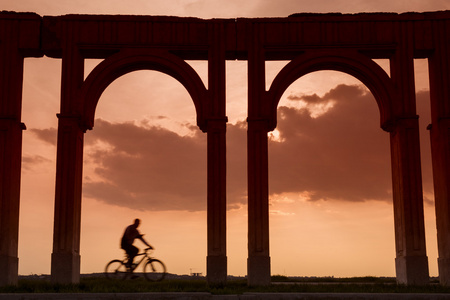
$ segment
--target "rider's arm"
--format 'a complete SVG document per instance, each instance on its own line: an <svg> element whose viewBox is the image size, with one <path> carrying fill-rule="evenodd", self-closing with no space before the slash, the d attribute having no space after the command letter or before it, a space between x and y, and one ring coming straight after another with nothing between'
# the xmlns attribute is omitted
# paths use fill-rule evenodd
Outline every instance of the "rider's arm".
<svg viewBox="0 0 450 300"><path fill-rule="evenodd" d="M153 248L148 242L147 244L147 242L143 237L143 235L140 235L139 239L150 248L154 249Z"/></svg>

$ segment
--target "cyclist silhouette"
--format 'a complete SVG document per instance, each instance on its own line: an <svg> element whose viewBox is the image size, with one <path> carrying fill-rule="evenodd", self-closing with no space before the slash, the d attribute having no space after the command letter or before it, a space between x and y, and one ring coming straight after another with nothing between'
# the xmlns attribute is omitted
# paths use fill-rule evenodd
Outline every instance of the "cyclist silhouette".
<svg viewBox="0 0 450 300"><path fill-rule="evenodd" d="M139 249L133 245L133 243L136 238L139 239L146 245L151 249L153 249L153 247L144 239L142 233L141 235L137 229L137 228L140 224L140 219L135 219L134 223L126 228L121 240L121 248L124 249L127 254L129 258L127 263L127 267L131 267L135 256L139 253Z"/></svg>

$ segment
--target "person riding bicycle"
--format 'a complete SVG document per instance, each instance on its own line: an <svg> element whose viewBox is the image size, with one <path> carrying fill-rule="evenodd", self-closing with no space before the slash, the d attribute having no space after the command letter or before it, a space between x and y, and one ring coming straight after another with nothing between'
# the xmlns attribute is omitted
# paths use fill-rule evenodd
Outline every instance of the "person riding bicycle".
<svg viewBox="0 0 450 300"><path fill-rule="evenodd" d="M153 247L144 239L142 233L141 235L137 229L137 228L140 224L140 219L135 219L134 223L126 228L121 240L121 249L124 249L127 254L129 258L127 264L126 264L129 269L132 265L134 258L138 253L139 249L133 245L133 243L136 238L139 239L146 245L151 249L153 249Z"/></svg>

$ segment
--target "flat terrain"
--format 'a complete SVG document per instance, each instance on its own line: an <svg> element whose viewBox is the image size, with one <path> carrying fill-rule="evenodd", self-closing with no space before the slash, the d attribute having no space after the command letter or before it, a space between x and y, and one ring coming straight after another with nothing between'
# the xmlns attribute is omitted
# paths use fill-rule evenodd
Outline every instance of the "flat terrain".
<svg viewBox="0 0 450 300"><path fill-rule="evenodd" d="M63 293L70 294L109 293L113 294L124 293L175 293L205 293L209 295L245 295L257 293L271 294L275 293L285 295L290 294L309 293L313 294L326 293L340 294L347 293L356 294L360 293L381 294L446 294L450 300L450 287L440 286L434 278L428 286L411 286L397 285L394 278L366 277L344 278L322 277L296 277L272 276L272 285L259 287L248 286L245 277L230 277L226 285L208 285L204 277L194 277L169 274L163 282L149 282L141 278L130 280L110 281L101 274L83 275L79 284L69 285L52 284L47 276L31 276L21 277L17 286L0 287L0 294L22 294L26 293L41 294L59 294Z"/></svg>

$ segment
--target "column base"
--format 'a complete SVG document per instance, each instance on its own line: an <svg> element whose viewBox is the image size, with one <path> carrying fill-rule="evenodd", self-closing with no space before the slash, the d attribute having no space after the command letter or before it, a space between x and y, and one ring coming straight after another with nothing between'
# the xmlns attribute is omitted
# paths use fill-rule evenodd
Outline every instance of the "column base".
<svg viewBox="0 0 450 300"><path fill-rule="evenodd" d="M227 256L223 255L224 256L207 256L207 280L208 284L218 285L222 285L226 283L227 279Z"/></svg>
<svg viewBox="0 0 450 300"><path fill-rule="evenodd" d="M397 283L401 284L412 285L424 285L429 284L429 279L428 260L427 256L407 256L405 257L398 257L395 259L396 267L396 273Z"/></svg>
<svg viewBox="0 0 450 300"><path fill-rule="evenodd" d="M17 285L18 283L18 258L5 255L0 255L0 286L11 285Z"/></svg>
<svg viewBox="0 0 450 300"><path fill-rule="evenodd" d="M270 256L251 256L253 257L248 257L247 264L248 281L248 285L253 286L259 286L270 285L271 281L271 275Z"/></svg>
<svg viewBox="0 0 450 300"><path fill-rule="evenodd" d="M439 278L440 284L444 286L450 286L450 258L438 258L438 262Z"/></svg>
<svg viewBox="0 0 450 300"><path fill-rule="evenodd" d="M68 253L52 253L51 270L51 280L53 283L66 284L75 284L79 283L80 279L80 255L76 254Z"/></svg>

